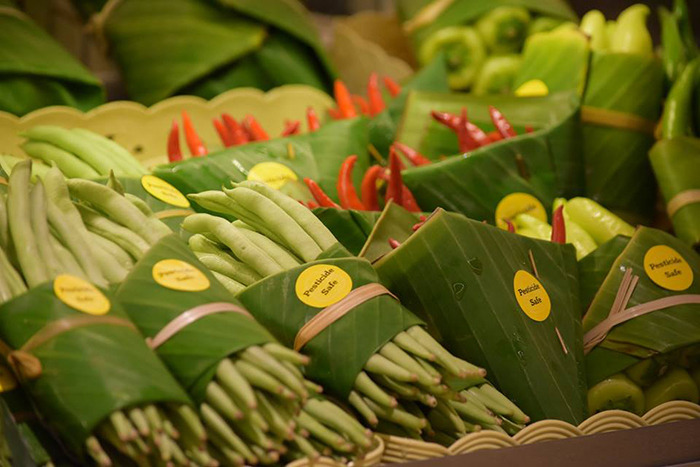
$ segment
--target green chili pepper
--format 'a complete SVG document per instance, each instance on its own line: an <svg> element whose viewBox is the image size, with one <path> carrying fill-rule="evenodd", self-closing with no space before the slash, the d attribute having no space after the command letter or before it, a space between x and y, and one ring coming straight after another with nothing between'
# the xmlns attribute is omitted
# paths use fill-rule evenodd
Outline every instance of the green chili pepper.
<svg viewBox="0 0 700 467"><path fill-rule="evenodd" d="M692 24L686 0L674 0L674 4L673 13L676 18L682 39L684 43L690 59L697 57L700 53L700 49L698 48L692 28Z"/></svg>
<svg viewBox="0 0 700 467"><path fill-rule="evenodd" d="M597 249L597 244L595 241L585 229L571 219L566 206L566 200L559 198L555 200L553 207L554 212L559 206L564 206L563 213L566 235L566 242L572 244L576 248L577 254L577 259L580 259L596 249Z"/></svg>
<svg viewBox="0 0 700 467"><path fill-rule="evenodd" d="M445 51L448 68L448 81L451 88L456 89L466 89L472 84L478 72L486 58L486 50L482 40L473 27L455 26L442 29L430 36L421 46L418 54L418 58L422 65L427 65L441 51Z"/></svg>
<svg viewBox="0 0 700 467"><path fill-rule="evenodd" d="M589 389L587 394L589 412L591 415L606 410L618 409L632 412L641 415L644 413L645 401L645 395L641 388L623 374L617 374L605 379Z"/></svg>
<svg viewBox="0 0 700 467"><path fill-rule="evenodd" d="M497 56L490 57L484 64L474 85L472 91L474 95L497 94L509 94L512 90L514 81L519 70L522 62L521 56L516 54Z"/></svg>
<svg viewBox="0 0 700 467"><path fill-rule="evenodd" d="M648 387L666 373L669 367L667 362L657 358L652 357L643 360L633 365L625 370L626 376L630 378L635 383L643 387Z"/></svg>
<svg viewBox="0 0 700 467"><path fill-rule="evenodd" d="M699 394L698 387L685 369L676 367L670 370L645 391L645 407L647 411L663 403L674 400L684 400L697 403L699 399Z"/></svg>
<svg viewBox="0 0 700 467"><path fill-rule="evenodd" d="M592 50L603 51L609 48L608 38L606 30L606 19L602 12L598 10L589 10L583 17L580 24L580 30L590 37L590 46Z"/></svg>
<svg viewBox="0 0 700 467"><path fill-rule="evenodd" d="M618 17L617 22L617 26L610 42L610 50L614 52L635 54L649 57L653 56L653 45L651 37L646 25L647 18L650 14L650 10L648 6L641 4L635 4L624 10Z"/></svg>
<svg viewBox="0 0 700 467"><path fill-rule="evenodd" d="M605 33L607 38L608 50L611 44L617 28L617 22L613 20L608 20L606 23L605 28Z"/></svg>
<svg viewBox="0 0 700 467"><path fill-rule="evenodd" d="M546 16L542 16L533 19L529 24L527 30L527 35L528 37L534 34L542 32L548 32L556 28L562 24L563 20L556 18Z"/></svg>
<svg viewBox="0 0 700 467"><path fill-rule="evenodd" d="M501 54L514 53L520 51L527 35L527 29L530 22L530 15L527 9L519 7L511 7L504 6L495 8L480 18L476 23L476 27L490 52L496 54Z"/></svg>
<svg viewBox="0 0 700 467"><path fill-rule="evenodd" d="M663 51L662 55L665 72L670 83L673 83L680 75L687 64L688 60L688 56L685 45L682 38L678 23L675 16L666 7L660 6L658 11L661 27L661 39Z"/></svg>
<svg viewBox="0 0 700 467"><path fill-rule="evenodd" d="M548 241L551 237L551 226L547 223L536 218L528 214L520 214L514 218L514 223L516 227L516 233L523 235L530 236L525 234L535 233L532 238L535 238Z"/></svg>
<svg viewBox="0 0 700 467"><path fill-rule="evenodd" d="M691 108L694 88L700 65L700 58L696 58L687 65L680 76L676 81L670 91L665 104L662 119L662 135L663 139L670 139L679 136L689 136L691 133L691 122L692 112Z"/></svg>
<svg viewBox="0 0 700 467"><path fill-rule="evenodd" d="M597 244L602 244L619 234L631 237L634 233L635 229L623 220L594 201L587 198L577 197L568 201L566 205L566 210L570 218L590 234Z"/></svg>

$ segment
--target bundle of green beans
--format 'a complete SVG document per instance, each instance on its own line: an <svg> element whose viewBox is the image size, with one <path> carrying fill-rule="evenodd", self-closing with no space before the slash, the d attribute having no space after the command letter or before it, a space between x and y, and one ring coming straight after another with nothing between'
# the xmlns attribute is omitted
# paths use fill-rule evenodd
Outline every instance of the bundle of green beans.
<svg viewBox="0 0 700 467"><path fill-rule="evenodd" d="M336 239L312 213L298 202L262 183L245 180L233 188L190 195L192 199L207 210L237 217L237 221L232 223L222 218L207 214L195 214L184 220L182 228L194 234L189 241L190 246L200 259L232 292L237 293L261 279L315 260L321 253L337 243ZM485 428L500 428L499 418L488 412L495 405L506 415L512 415L517 409L509 400L506 410L505 397L485 382L485 370L452 355L419 326L412 326L382 346L366 363L363 371L358 374L348 399L349 403L370 426L378 426L379 420L399 426L412 435L429 434L429 418L420 410L411 410L415 401L427 408L454 413L453 402L472 409L478 402L467 405L470 399L464 393L453 390L446 382L452 381L479 394L486 392L502 404L492 404L474 412L482 423ZM442 430L454 438L466 431L463 423L448 430L447 425L441 425ZM518 409L518 421L526 423L528 418ZM472 413L461 406L463 413Z"/></svg>
<svg viewBox="0 0 700 467"><path fill-rule="evenodd" d="M67 222L57 213L58 209L46 195L43 184L39 181L33 187L30 180L31 161L27 160L17 164L11 174L8 185L7 210L3 209L0 221L2 227L0 257L0 301L3 303L60 274L72 274L76 268L80 268L77 260L68 249L71 244L80 241L74 236L64 237L78 226ZM86 453L100 466L119 465L123 456L141 465L190 465L215 466L219 463L208 453L206 432L195 411L187 405L161 404L146 404L112 412L85 442ZM10 258L16 258L19 270L15 269ZM53 237L50 228L60 237ZM59 240L69 245L64 248ZM0 206L5 209L5 201Z"/></svg>
<svg viewBox="0 0 700 467"><path fill-rule="evenodd" d="M136 160L130 152L110 139L88 130L81 128L68 129L51 125L39 125L21 133L28 140L22 144L23 150L31 157L43 162L47 166L56 165L69 178L95 178L108 175L112 169L117 176L132 176L139 177L148 173L144 167Z"/></svg>

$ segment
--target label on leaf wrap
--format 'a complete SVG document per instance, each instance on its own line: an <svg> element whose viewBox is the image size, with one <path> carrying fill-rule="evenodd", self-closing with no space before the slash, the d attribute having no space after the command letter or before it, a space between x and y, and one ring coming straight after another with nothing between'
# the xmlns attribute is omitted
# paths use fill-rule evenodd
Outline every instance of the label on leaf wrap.
<svg viewBox="0 0 700 467"><path fill-rule="evenodd" d="M63 274L56 277L54 281L54 295L67 305L77 310L88 314L97 315L103 315L109 312L111 304L108 298L98 289L92 284L80 278L71 275Z"/></svg>
<svg viewBox="0 0 700 467"><path fill-rule="evenodd" d="M171 205L183 208L187 208L190 207L190 202L179 190L167 182L153 175L144 175L141 180L141 184L146 191L157 199Z"/></svg>
<svg viewBox="0 0 700 467"><path fill-rule="evenodd" d="M541 80L537 79L533 79L524 83L519 87L515 90L514 94L519 97L531 97L546 96L549 94L549 90L546 84Z"/></svg>
<svg viewBox="0 0 700 467"><path fill-rule="evenodd" d="M674 249L666 245L656 245L647 251L644 258L644 268L646 273L651 280L659 286L668 290L677 291L682 291L688 289L693 282L694 277L693 272L686 260Z"/></svg>
<svg viewBox="0 0 700 467"><path fill-rule="evenodd" d="M0 364L0 393L6 392L11 390L17 387L17 381L14 375L8 366L4 364Z"/></svg>
<svg viewBox="0 0 700 467"><path fill-rule="evenodd" d="M202 291L210 288L210 281L201 271L189 263L176 259L165 259L156 263L152 269L152 275L155 281L162 286L174 290L192 292Z"/></svg>
<svg viewBox="0 0 700 467"><path fill-rule="evenodd" d="M536 321L543 321L549 316L551 309L551 302L548 294L538 279L528 272L524 270L518 270L515 274L513 282L515 297L521 309L527 316Z"/></svg>
<svg viewBox="0 0 700 467"><path fill-rule="evenodd" d="M506 196L498 203L495 214L495 220L498 227L507 230L507 220L512 222L515 217L520 214L527 214L547 223L547 214L545 209L541 202L535 197L529 194L520 192L516 192Z"/></svg>
<svg viewBox="0 0 700 467"><path fill-rule="evenodd" d="M318 308L324 308L336 303L346 297L352 289L352 278L342 269L334 265L322 264L318 264L309 267L302 272L298 277L295 284L295 292L300 301L307 305Z"/></svg>
<svg viewBox="0 0 700 467"><path fill-rule="evenodd" d="M285 165L275 162L263 162L257 164L251 168L247 176L247 180L264 182L272 188L279 189L289 181L297 181L298 177L295 172Z"/></svg>

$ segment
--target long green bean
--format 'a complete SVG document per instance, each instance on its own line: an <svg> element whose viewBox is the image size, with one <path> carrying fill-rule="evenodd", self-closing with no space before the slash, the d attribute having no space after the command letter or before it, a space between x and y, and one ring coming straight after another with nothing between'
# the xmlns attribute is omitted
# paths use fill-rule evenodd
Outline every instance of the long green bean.
<svg viewBox="0 0 700 467"><path fill-rule="evenodd" d="M44 161L49 165L53 162L67 177L76 178L95 178L101 175L89 165L72 154L52 144L44 142L30 140L21 145L22 148L30 157Z"/></svg>
<svg viewBox="0 0 700 467"><path fill-rule="evenodd" d="M92 142L95 145L103 149L106 154L108 152L112 154L111 160L120 162L119 163L129 175L136 176L145 175L149 173L134 157L131 153L122 146L110 139L98 134L82 128L73 128L72 132L81 136Z"/></svg>
<svg viewBox="0 0 700 467"><path fill-rule="evenodd" d="M140 259L143 255L150 247L147 241L129 229L105 217L89 208L79 205L78 209L82 217L82 221L88 230L109 240L116 244L134 258Z"/></svg>
<svg viewBox="0 0 700 467"><path fill-rule="evenodd" d="M30 199L31 209L29 214L33 231L37 244L39 255L37 260L43 263L46 268L49 279L52 279L62 272L62 268L50 243L50 234L47 216L47 203L43 183L39 180L31 189L30 194Z"/></svg>

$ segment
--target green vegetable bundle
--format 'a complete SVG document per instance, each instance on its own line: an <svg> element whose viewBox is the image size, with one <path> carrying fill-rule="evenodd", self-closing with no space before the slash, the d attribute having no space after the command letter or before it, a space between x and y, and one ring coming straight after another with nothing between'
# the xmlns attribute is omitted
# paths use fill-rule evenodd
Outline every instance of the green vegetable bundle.
<svg viewBox="0 0 700 467"><path fill-rule="evenodd" d="M564 22L576 20L576 14L561 0L527 1L502 0L490 2L466 2L427 0L409 0L397 2L398 12L403 21L403 26L414 46L418 60L423 65L430 63L437 53L444 52L447 58L450 86L457 90L470 90L477 94L509 93L512 89L513 80L521 64L520 53L525 40L529 35L554 28Z"/></svg>
<svg viewBox="0 0 700 467"><path fill-rule="evenodd" d="M453 439L482 426L499 427L504 422L491 412L513 416L516 423L527 423L528 417L485 381L483 370L450 354L421 328L421 322L377 284L377 276L369 262L350 256L336 239L311 212L292 199L264 184L246 181L236 184L232 190L203 192L189 197L208 210L237 217L235 222L206 214L196 214L186 219L182 228L195 234L190 240L190 246L211 269L224 275L223 281L247 307L281 342L301 350L311 358L306 374L327 388L334 395L348 402L371 425L386 431L388 426L409 436L428 436L440 432ZM466 403L466 397L458 391L468 386L489 402L481 406L469 406L472 416L481 417L481 424L472 418L468 426L451 401ZM439 412L440 426L433 427L430 414L432 407ZM357 333L360 325L372 333ZM447 385L453 380L459 385L455 390Z"/></svg>
<svg viewBox="0 0 700 467"><path fill-rule="evenodd" d="M185 194L196 193L207 190L218 189L232 180L236 182L248 179L252 168L263 162L276 162L291 170L295 176L287 178L281 189L300 200L310 196L301 179L307 177L314 179L330 196L337 197L336 181L339 169L346 157L351 154L359 155L354 177L355 185L359 186L362 175L369 164L367 118L358 118L329 123L312 133L237 146L199 158L192 158L181 162L158 166L154 169L153 174L167 181Z"/></svg>
<svg viewBox="0 0 700 467"><path fill-rule="evenodd" d="M381 280L434 329L439 333L446 348L459 357L468 357L487 370L491 381L535 420L554 418L577 424L585 418L585 389L576 261L573 247L518 236L457 214L438 210L402 244L374 263Z"/></svg>
<svg viewBox="0 0 700 467"><path fill-rule="evenodd" d="M2 5L0 9L0 27L3 31L0 41L0 110L20 116L40 108L52 105L67 105L86 111L103 103L105 98L101 83L72 56L26 16L14 7Z"/></svg>
<svg viewBox="0 0 700 467"><path fill-rule="evenodd" d="M583 324L589 392L589 409L593 412L607 408L619 408L641 413L662 402L676 398L698 401L697 388L673 393L667 386L675 386L674 380L688 381L689 377L676 367L694 368L699 362L697 357L700 332L698 313L700 305L700 257L684 242L663 232L650 228L640 227L612 264L584 317Z"/></svg>
<svg viewBox="0 0 700 467"><path fill-rule="evenodd" d="M323 223L333 235L351 254L355 255L359 254L379 217L381 213L374 211L367 211L345 210L334 208L324 208L320 207L313 210L314 215Z"/></svg>
<svg viewBox="0 0 700 467"><path fill-rule="evenodd" d="M416 92L409 96L397 140L417 149L435 162L431 164L407 169L402 172L404 181L423 210L427 211L439 207L462 213L472 218L492 220L498 203L511 192L523 192L536 196L545 206L550 206L557 196L577 196L583 189L583 172L579 146L578 101L574 93L559 93L544 97L523 98L492 96L487 98L467 95L422 93ZM460 156L439 160L441 155L451 156L458 152L457 138L453 132L433 120L431 111L446 111L458 114L464 106L471 120L486 131L493 129L488 110L489 105L497 107L516 129L518 136L490 144ZM532 126L535 131L529 134L524 131L525 126Z"/></svg>
<svg viewBox="0 0 700 467"><path fill-rule="evenodd" d="M329 89L333 74L310 19L302 4L296 1L270 0L264 2L247 0L163 0L144 2L136 0L122 0L100 16L108 43L121 69L129 95L133 99L146 105L151 105L172 95L190 94L211 98L231 88L248 86L265 90L285 84L305 84L325 90Z"/></svg>

